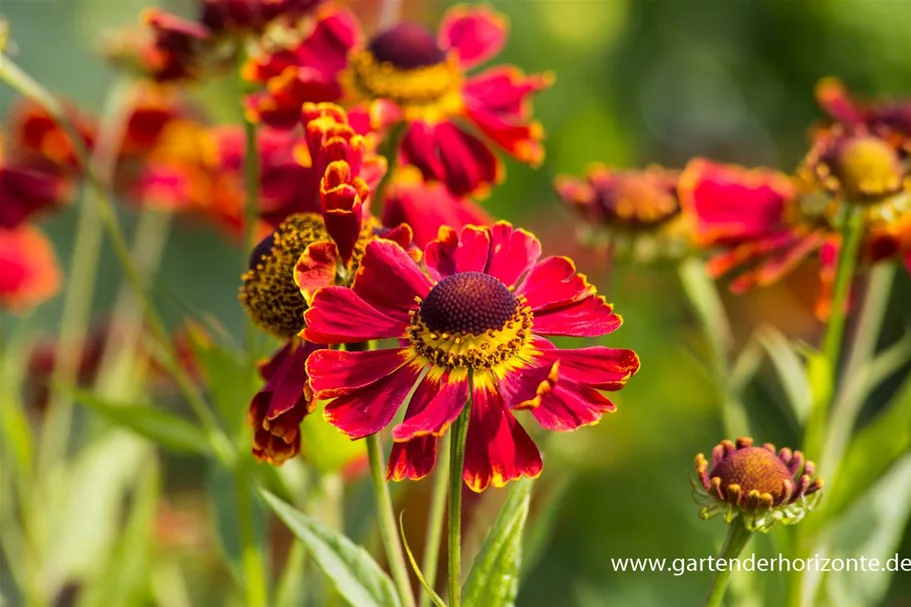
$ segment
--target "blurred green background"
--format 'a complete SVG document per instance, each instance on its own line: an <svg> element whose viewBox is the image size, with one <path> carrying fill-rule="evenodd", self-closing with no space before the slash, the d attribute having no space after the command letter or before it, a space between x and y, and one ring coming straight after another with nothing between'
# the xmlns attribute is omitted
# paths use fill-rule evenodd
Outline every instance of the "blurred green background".
<svg viewBox="0 0 911 607"><path fill-rule="evenodd" d="M700 604L712 574L622 573L612 571L610 557L703 557L716 553L725 531L722 521L700 522L689 486L694 454L709 451L723 436L714 390L699 366L705 347L671 265L644 268L619 264L608 277L607 260L576 245L572 218L557 202L550 185L557 173L579 173L593 160L626 167L657 163L679 168L692 156L793 169L806 149L807 128L822 117L813 100L813 86L821 76L836 75L863 95L911 95L911 1L767 1L510 0L493 3L510 17L513 35L498 62L513 63L530 72L552 70L557 84L535 101L536 114L547 130L547 160L539 171L509 162L507 182L485 202L494 214L537 231L548 254L570 254L594 283L607 290L626 323L604 343L637 349L643 369L617 397L618 411L591 430L546 438L545 486L570 481L548 545L528 575L518 605L653 606ZM1 0L0 13L10 21L18 65L45 85L95 114L115 74L94 52L103 32L134 22L146 2L127 0ZM173 292L195 309L214 314L240 343L245 322L236 299L240 252L212 227L177 221L154 291L175 326L183 312L166 293ZM740 347L761 323L774 324L790 337L816 343L821 327L811 313L816 284L815 269L808 264L783 284L741 297L724 296ZM785 421L782 390L767 363L749 390L747 402L757 442L797 445L798 430ZM911 323L911 280L903 273L897 278L881 346L894 342ZM60 309L59 297L24 319L3 316L4 335L12 325L48 335L56 330ZM66 266L73 238L73 208L43 222ZM95 299L99 319L119 286L120 271L108 250ZM229 84L204 92L219 120L231 120L234 110ZM186 462L175 462L165 471L168 486L192 487L200 470ZM885 605L911 605L911 576L898 573ZM434 25L448 3L406 1L406 10ZM205 587L217 580L204 575L190 577L191 594L203 604L219 604ZM772 554L790 530L778 528L754 544L755 551ZM429 483L399 488L399 499L420 501ZM897 381L893 381L867 404L869 412L884 404ZM760 573L753 582L779 590L780 576ZM190 15L193 3L163 2L163 7ZM0 87L0 114L8 111L14 95ZM349 6L373 15L374 2L349 2ZM905 534L899 553L911 557L911 535ZM136 220L129 210L122 213L127 227Z"/></svg>

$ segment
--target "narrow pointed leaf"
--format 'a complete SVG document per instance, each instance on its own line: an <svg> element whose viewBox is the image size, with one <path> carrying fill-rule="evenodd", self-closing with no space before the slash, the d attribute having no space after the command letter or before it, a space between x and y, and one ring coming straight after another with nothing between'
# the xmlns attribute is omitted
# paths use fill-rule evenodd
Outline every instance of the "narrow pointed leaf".
<svg viewBox="0 0 911 607"><path fill-rule="evenodd" d="M209 442L205 434L192 423L154 406L146 405L130 405L111 402L86 391L73 389L72 392L75 399L117 426L127 429L164 447L175 451L195 453L206 455L210 453Z"/></svg>
<svg viewBox="0 0 911 607"><path fill-rule="evenodd" d="M807 375L804 363L790 341L777 328L770 326L763 326L758 335L759 341L768 353L780 382L795 419L801 426L805 423L809 415L812 399L811 387L807 380Z"/></svg>
<svg viewBox="0 0 911 607"><path fill-rule="evenodd" d="M522 534L529 508L530 496L533 480L523 480L513 488L476 559L463 588L463 602L466 607L507 607L513 605L518 592L519 572L521 564L521 548Z"/></svg>
<svg viewBox="0 0 911 607"><path fill-rule="evenodd" d="M413 570L419 581L427 592L432 602L438 607L446 607L445 603L430 584L426 580L409 546L405 533L403 519L404 511L400 512L399 524L400 533L404 548L406 552Z"/></svg>
<svg viewBox="0 0 911 607"><path fill-rule="evenodd" d="M391 580L368 553L345 536L314 520L266 491L261 491L263 497L276 514L289 528L295 536L307 546L311 558L332 582L341 596L354 607L399 607L401 604Z"/></svg>

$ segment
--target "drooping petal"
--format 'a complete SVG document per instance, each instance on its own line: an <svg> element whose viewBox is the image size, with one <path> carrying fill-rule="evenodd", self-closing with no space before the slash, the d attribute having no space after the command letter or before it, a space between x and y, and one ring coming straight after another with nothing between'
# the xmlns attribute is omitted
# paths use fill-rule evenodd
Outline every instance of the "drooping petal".
<svg viewBox="0 0 911 607"><path fill-rule="evenodd" d="M534 311L542 311L550 308L568 305L592 296L595 292L595 288L588 283L584 275L577 273L575 265L569 258L552 256L542 260L532 267L525 280L517 290L517 294L524 295L530 308Z"/></svg>
<svg viewBox="0 0 911 607"><path fill-rule="evenodd" d="M313 301L313 296L317 290L334 285L337 271L338 255L336 245L331 242L317 242L309 245L301 255L294 269L294 280L309 305Z"/></svg>
<svg viewBox="0 0 911 607"><path fill-rule="evenodd" d="M392 435L395 442L406 442L420 436L433 435L440 436L459 415L466 403L468 392L467 377L465 373L456 374L448 371L440 377L426 376L413 395L402 423L393 428Z"/></svg>
<svg viewBox="0 0 911 607"><path fill-rule="evenodd" d="M403 323L409 323L409 311L416 308L416 297L425 298L432 285L427 277L403 248L391 240L378 239L370 242L362 259L352 287L353 291L380 312Z"/></svg>
<svg viewBox="0 0 911 607"><path fill-rule="evenodd" d="M490 59L499 53L505 44L508 31L508 23L505 16L486 6L472 7L461 5L447 10L439 29L439 41L442 48L456 50L463 69L469 69Z"/></svg>
<svg viewBox="0 0 911 607"><path fill-rule="evenodd" d="M433 469L436 457L437 437L433 436L420 436L405 442L395 442L392 447L386 473L386 480L399 481L407 479L412 480L419 480L427 476Z"/></svg>
<svg viewBox="0 0 911 607"><path fill-rule="evenodd" d="M600 296L591 296L580 301L563 307L549 309L541 312L535 312L534 319L533 332L542 335L557 335L587 337L594 337L604 335L615 331L622 323L622 318L613 312L612 307Z"/></svg>
<svg viewBox="0 0 911 607"><path fill-rule="evenodd" d="M507 286L514 286L537 261L541 254L541 243L532 233L520 228L515 228L508 223L500 221L490 228L491 240L491 250L487 273L497 278Z"/></svg>
<svg viewBox="0 0 911 607"><path fill-rule="evenodd" d="M449 226L445 226L440 229L437 239L427 245L424 254L425 264L430 275L436 281L456 273L467 272L482 272L486 270L490 252L490 232L488 228L472 226L465 226L462 230L460 238Z"/></svg>
<svg viewBox="0 0 911 607"><path fill-rule="evenodd" d="M544 466L540 454L533 441L511 412L506 409L498 392L490 385L481 385L475 387L471 408L471 414L467 436L463 480L474 492L481 492L489 486L502 487L508 482L523 477L537 477Z"/></svg>
<svg viewBox="0 0 911 607"><path fill-rule="evenodd" d="M360 390L395 372L407 362L407 348L360 351L322 350L314 353L307 361L307 373L310 378L310 386L318 399L326 399L344 395Z"/></svg>
<svg viewBox="0 0 911 607"><path fill-rule="evenodd" d="M531 409L532 414L543 428L556 431L572 431L582 426L596 424L605 412L612 412L616 406L606 397L597 390L565 379L560 378L552 389L541 395L540 405Z"/></svg>
<svg viewBox="0 0 911 607"><path fill-rule="evenodd" d="M698 238L703 246L741 241L758 238L780 229L787 206L796 197L796 188L789 178L778 172L767 169L748 169L736 166L719 164L703 159L693 159L680 176L678 188L680 202L685 212L691 215Z"/></svg>
<svg viewBox="0 0 911 607"><path fill-rule="evenodd" d="M334 399L327 404L325 410L325 419L351 438L356 439L377 433L390 423L418 379L418 369L411 365L403 365L395 371L373 383Z"/></svg>
<svg viewBox="0 0 911 607"><path fill-rule="evenodd" d="M640 364L639 358L633 350L622 348L613 348L597 346L575 349L557 349L546 339L537 336L534 343L541 351L541 363L545 365L558 361L558 376L560 381L566 380L601 390L618 390L626 384L628 379L638 371Z"/></svg>
<svg viewBox="0 0 911 607"><path fill-rule="evenodd" d="M363 342L375 339L402 337L407 325L380 312L368 304L350 289L346 287L327 287L316 292L308 309L304 314L306 327L301 334L303 338L316 343L334 344Z"/></svg>

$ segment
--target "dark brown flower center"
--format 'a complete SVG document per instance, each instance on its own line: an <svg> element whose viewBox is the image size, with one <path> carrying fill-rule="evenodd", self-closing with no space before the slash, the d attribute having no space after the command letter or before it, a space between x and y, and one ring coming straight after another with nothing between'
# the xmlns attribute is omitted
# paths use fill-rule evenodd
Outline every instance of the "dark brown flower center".
<svg viewBox="0 0 911 607"><path fill-rule="evenodd" d="M248 265L248 270L255 270L258 264L262 262L263 258L267 255L271 253L275 242L275 234L273 231L263 239L256 245L251 253Z"/></svg>
<svg viewBox="0 0 911 607"><path fill-rule="evenodd" d="M445 59L445 52L441 49L433 32L421 24L410 22L403 22L376 35L366 48L378 62L390 64L396 68L406 70L415 69L442 63Z"/></svg>
<svg viewBox="0 0 911 607"><path fill-rule="evenodd" d="M464 272L447 277L434 286L421 304L420 315L427 327L433 331L443 333L480 335L490 330L501 330L516 313L518 301L511 291L498 278L479 272Z"/></svg>
<svg viewBox="0 0 911 607"><path fill-rule="evenodd" d="M773 451L760 447L750 446L736 450L720 460L708 475L713 478L718 476L721 480L721 486L727 488L733 484L739 486L745 496L754 490L762 494L767 493L772 495L776 504L784 497L783 493L786 481L793 481L793 475L782 461Z"/></svg>

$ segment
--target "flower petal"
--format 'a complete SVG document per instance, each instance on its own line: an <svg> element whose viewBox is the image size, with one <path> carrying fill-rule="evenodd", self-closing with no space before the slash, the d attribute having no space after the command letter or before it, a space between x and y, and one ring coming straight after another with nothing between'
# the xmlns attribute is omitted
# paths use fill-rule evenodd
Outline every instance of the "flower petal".
<svg viewBox="0 0 911 607"><path fill-rule="evenodd" d="M465 69L469 69L488 60L498 54L504 46L508 32L508 22L504 15L485 6L470 7L466 6L455 6L446 12L439 30L439 42L444 49L452 49L458 52L461 65Z"/></svg>
<svg viewBox="0 0 911 607"><path fill-rule="evenodd" d="M448 371L440 377L426 376L413 395L402 423L393 428L392 435L395 442L406 442L420 436L433 435L440 436L459 415L466 404L468 392L466 373L461 373L456 378Z"/></svg>
<svg viewBox="0 0 911 607"><path fill-rule="evenodd" d="M313 300L313 296L317 290L334 285L336 276L338 260L338 252L335 243L323 241L310 244L301 255L294 269L294 280L309 305Z"/></svg>
<svg viewBox="0 0 911 607"><path fill-rule="evenodd" d="M52 297L59 291L62 280L62 274L54 251L50 241L39 231L28 223L11 230L0 228L0 309L9 309L17 313L26 311Z"/></svg>
<svg viewBox="0 0 911 607"><path fill-rule="evenodd" d="M436 457L437 437L433 436L421 436L405 442L395 442L392 447L386 473L386 480L399 481L406 479L419 480L427 476L433 469Z"/></svg>
<svg viewBox="0 0 911 607"><path fill-rule="evenodd" d="M514 286L537 261L541 254L541 243L532 233L520 228L515 228L507 222L498 222L490 229L491 239L491 250L487 273L497 278L507 286Z"/></svg>
<svg viewBox="0 0 911 607"><path fill-rule="evenodd" d="M490 252L490 233L488 228L472 226L466 226L462 229L461 236L457 237L455 231L444 225L440 229L437 239L427 245L424 253L425 265L430 276L437 281L457 273L466 272L485 272Z"/></svg>
<svg viewBox="0 0 911 607"><path fill-rule="evenodd" d="M540 405L530 410L533 416L543 428L556 431L572 431L582 426L596 424L601 418L603 413L615 410L615 405L606 397L597 390L567 380L559 379L553 389L542 395Z"/></svg>
<svg viewBox="0 0 911 607"><path fill-rule="evenodd" d="M615 331L622 323L622 318L613 312L611 304L607 303L602 296L592 296L564 307L548 309L542 312L535 312L534 319L533 332L542 335L559 335L585 337L594 337L604 335Z"/></svg>
<svg viewBox="0 0 911 607"><path fill-rule="evenodd" d="M588 284L584 275L577 273L574 263L569 258L552 256L538 262L531 270L525 280L517 290L517 294L525 296L528 304L533 311L540 311L577 302L594 295L596 291L592 285Z"/></svg>
<svg viewBox="0 0 911 607"><path fill-rule="evenodd" d="M507 372L497 379L504 403L508 409L529 409L539 406L543 397L554 388L559 378L559 364L553 360L546 360L542 357L537 357L525 366Z"/></svg>
<svg viewBox="0 0 911 607"><path fill-rule="evenodd" d="M480 108L504 118L527 120L531 114L530 100L531 96L551 86L554 80L553 74L535 74L527 75L513 66L496 66L466 80L463 89L463 94L472 106Z"/></svg>
<svg viewBox="0 0 911 607"><path fill-rule="evenodd" d="M377 339L402 337L408 324L380 312L368 304L348 287L327 287L316 292L308 309L304 314L306 326L300 336L309 341L328 344L355 343Z"/></svg>
<svg viewBox="0 0 911 607"><path fill-rule="evenodd" d="M469 118L480 131L505 151L518 160L534 167L538 166L544 161L544 149L542 143L544 136L543 128L539 122L535 121L512 119L497 114L481 106L466 103L466 112Z"/></svg>
<svg viewBox="0 0 911 607"><path fill-rule="evenodd" d="M538 477L543 467L541 456L534 442L513 415L505 408L500 395L490 384L483 384L475 387L471 408L471 414L467 435L463 480L474 492L481 492L489 486L502 487L508 482L523 477Z"/></svg>
<svg viewBox="0 0 911 607"><path fill-rule="evenodd" d="M419 368L409 365L403 365L392 373L374 382L327 403L324 414L327 421L336 427L352 439L356 439L377 433L389 424L408 395L417 380Z"/></svg>
<svg viewBox="0 0 911 607"><path fill-rule="evenodd" d="M557 349L545 339L540 337L535 339L535 345L542 349L541 362L545 365L555 362L559 362L557 374L559 383L565 380L601 390L618 390L624 386L629 378L639 370L640 362L636 353L629 349L598 346L575 349Z"/></svg>
<svg viewBox="0 0 911 607"><path fill-rule="evenodd" d="M310 386L317 399L326 399L344 395L357 391L384 378L397 370L407 362L407 348L360 351L322 350L313 354L307 361L306 366L310 381Z"/></svg>
<svg viewBox="0 0 911 607"><path fill-rule="evenodd" d="M415 297L425 298L431 287L430 281L404 249L392 240L376 239L368 244L352 286L354 293L385 315L406 324L410 321L409 311L417 308Z"/></svg>

